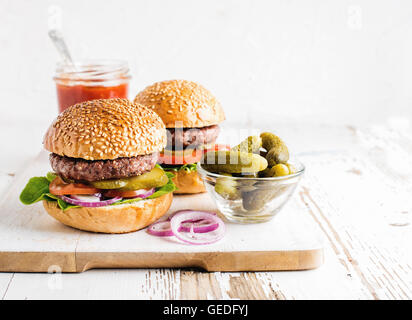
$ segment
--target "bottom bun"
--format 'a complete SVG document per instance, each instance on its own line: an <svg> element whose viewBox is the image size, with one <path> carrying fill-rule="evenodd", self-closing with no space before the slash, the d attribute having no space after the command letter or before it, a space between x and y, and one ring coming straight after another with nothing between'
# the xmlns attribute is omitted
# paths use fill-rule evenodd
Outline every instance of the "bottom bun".
<svg viewBox="0 0 412 320"><path fill-rule="evenodd" d="M176 176L172 180L178 189L173 193L177 194L190 194L206 192L206 190L202 180L196 171L187 172L186 170L180 170L172 173Z"/></svg>
<svg viewBox="0 0 412 320"><path fill-rule="evenodd" d="M134 203L114 205L95 208L82 207L76 208L71 208L64 211L59 208L56 201L43 201L44 209L53 217L65 225L82 230L103 233L125 233L139 230L151 224L165 214L171 205L173 196L171 192L158 198L139 201Z"/></svg>

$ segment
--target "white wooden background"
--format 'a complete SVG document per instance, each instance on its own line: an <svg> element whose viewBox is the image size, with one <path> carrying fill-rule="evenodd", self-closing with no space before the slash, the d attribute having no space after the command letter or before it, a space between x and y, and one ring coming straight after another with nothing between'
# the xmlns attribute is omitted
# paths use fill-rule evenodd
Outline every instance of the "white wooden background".
<svg viewBox="0 0 412 320"><path fill-rule="evenodd" d="M412 3L408 1L150 1L64 1L0 1L0 130L1 136L0 191L5 192L17 173L40 151L42 135L55 114L56 106L52 76L57 54L46 36L49 14L61 14L63 28L75 58L122 58L129 61L133 75L131 95L153 81L175 78L185 78L203 83L220 99L227 113L226 128L242 128L239 136L260 128L273 130L283 137L308 167L307 175L295 196L327 237L325 264L317 270L298 272L264 273L207 273L191 270L93 270L80 274L0 274L0 295L3 299L76 298L129 298L142 299L183 298L310 299L333 298L372 299L410 299L412 295L411 213L412 169L411 88L412 82L411 44ZM221 137L222 141L239 138Z"/></svg>

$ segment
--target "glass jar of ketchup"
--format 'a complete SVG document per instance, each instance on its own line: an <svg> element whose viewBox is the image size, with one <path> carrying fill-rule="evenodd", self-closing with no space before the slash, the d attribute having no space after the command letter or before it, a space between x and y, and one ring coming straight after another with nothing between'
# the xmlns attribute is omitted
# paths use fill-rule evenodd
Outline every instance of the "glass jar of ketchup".
<svg viewBox="0 0 412 320"><path fill-rule="evenodd" d="M56 83L59 112L63 111L70 106L80 102L97 99L116 98L128 98L128 92L129 82L131 77L129 73L129 68L127 62L112 60L97 60L93 61L80 61L72 65L61 63L57 64L56 72L54 79Z"/></svg>

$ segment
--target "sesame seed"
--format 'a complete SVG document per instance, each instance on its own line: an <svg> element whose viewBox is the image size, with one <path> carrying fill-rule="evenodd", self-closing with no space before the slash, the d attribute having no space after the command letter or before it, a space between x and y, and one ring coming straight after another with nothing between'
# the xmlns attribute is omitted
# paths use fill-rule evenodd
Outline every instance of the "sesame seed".
<svg viewBox="0 0 412 320"><path fill-rule="evenodd" d="M111 159L119 157L128 157L160 151L165 145L166 137L165 128L159 117L152 111L134 104L127 100L115 98L117 99L98 100L90 101L74 105L58 116L45 135L45 147L52 152L68 156L89 159ZM59 145L58 141L62 141L62 147L58 149L51 144L52 140L54 145ZM80 145L88 145L87 151ZM152 143L152 134L156 137Z"/></svg>

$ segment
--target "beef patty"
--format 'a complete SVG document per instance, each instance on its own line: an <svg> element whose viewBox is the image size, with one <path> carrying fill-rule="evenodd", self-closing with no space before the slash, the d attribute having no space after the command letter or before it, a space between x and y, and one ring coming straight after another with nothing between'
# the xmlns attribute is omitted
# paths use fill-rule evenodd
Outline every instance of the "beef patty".
<svg viewBox="0 0 412 320"><path fill-rule="evenodd" d="M194 148L203 145L213 143L215 142L218 136L220 129L218 125L209 126L200 128L167 128L167 148L172 149L179 150L190 146Z"/></svg>
<svg viewBox="0 0 412 320"><path fill-rule="evenodd" d="M110 160L94 160L94 161L77 158L72 158L51 153L49 158L52 167L54 171L64 178L73 180L96 181L107 179L114 179L140 175L153 169L159 157L159 153L154 153L147 155L143 155L135 157L125 158L121 158Z"/></svg>

